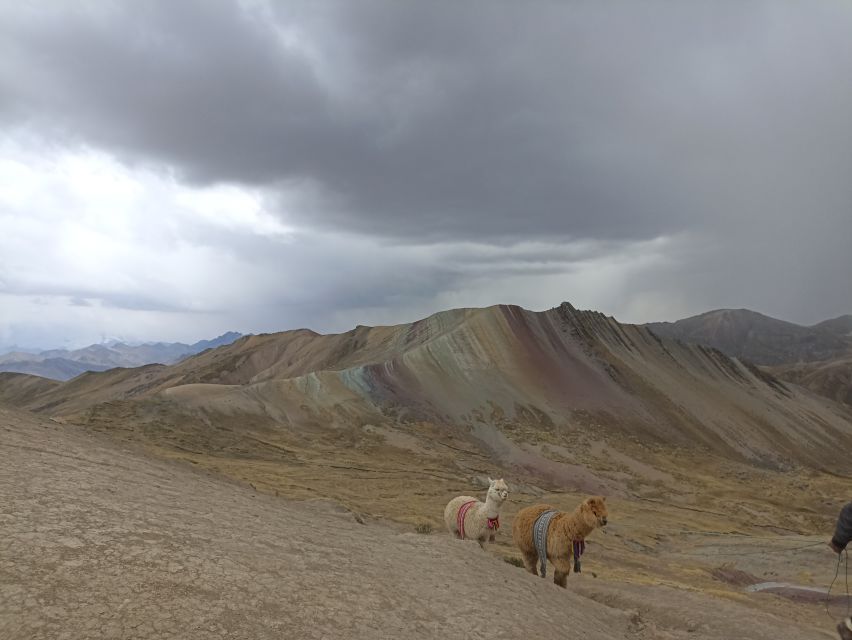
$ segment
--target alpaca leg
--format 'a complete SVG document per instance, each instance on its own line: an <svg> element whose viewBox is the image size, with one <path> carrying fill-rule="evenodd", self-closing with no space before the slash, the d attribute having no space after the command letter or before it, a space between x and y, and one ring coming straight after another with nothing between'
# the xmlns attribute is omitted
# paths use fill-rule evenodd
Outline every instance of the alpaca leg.
<svg viewBox="0 0 852 640"><path fill-rule="evenodd" d="M567 588L567 580L569 573L558 570L555 570L554 583L563 588Z"/></svg>
<svg viewBox="0 0 852 640"><path fill-rule="evenodd" d="M537 565L538 557L536 553L523 553L523 561L525 569L534 575L538 575Z"/></svg>
<svg viewBox="0 0 852 640"><path fill-rule="evenodd" d="M478 538L477 541L482 549L486 549L485 548L486 537L483 535Z"/></svg>

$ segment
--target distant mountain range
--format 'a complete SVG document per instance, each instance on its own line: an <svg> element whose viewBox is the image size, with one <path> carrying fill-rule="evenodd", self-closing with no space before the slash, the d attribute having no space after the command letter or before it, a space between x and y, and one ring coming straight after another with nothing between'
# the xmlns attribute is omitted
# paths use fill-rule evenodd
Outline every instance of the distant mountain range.
<svg viewBox="0 0 852 640"><path fill-rule="evenodd" d="M674 322L650 323L642 326L660 337L716 349L726 355L759 366L768 373L848 405L852 404L852 315L845 315L810 326L803 326L780 320L747 309L721 309ZM203 340L191 345L180 343L156 343L131 346L120 342L95 345L76 350L47 350L37 354L16 352L0 355L0 372L25 373L64 382L85 372L98 372L117 367L137 367L154 363L172 365L207 349L231 344L242 336L237 332L229 332L212 340ZM322 342L331 339L306 330L300 330L277 335L300 336L300 340L318 339ZM223 382L220 376L229 377L229 367L203 376L201 381ZM300 354L287 365L297 368L305 366L304 354ZM340 364L334 361L324 365L334 369Z"/></svg>
<svg viewBox="0 0 852 640"><path fill-rule="evenodd" d="M76 350L56 349L32 353L17 351L0 355L0 372L25 373L62 381L68 380L88 371L102 371L118 367L136 367L152 363L173 364L189 356L197 354L207 349L230 344L243 335L236 332L228 332L212 340L202 340L192 344L178 343L150 343L139 345L128 345L120 342L108 344L95 344Z"/></svg>
<svg viewBox="0 0 852 640"><path fill-rule="evenodd" d="M763 366L765 370L778 377L840 402L852 405L852 315L845 315L810 326L803 326L779 320L753 311L742 309L734 310L727 309L712 311L675 322L650 323L645 326L658 336L716 348L727 355Z"/></svg>
<svg viewBox="0 0 852 640"><path fill-rule="evenodd" d="M406 325L356 328L343 334L320 335L307 329L251 336L172 364L87 373L64 383L15 374L0 374L0 401L101 430L120 428L163 446L218 456L244 456L246 448L287 434L279 449L263 443L263 456L272 451L318 451L323 442L357 432L384 433L413 450L424 450L434 438L458 447L480 447L502 461L554 482L597 491L600 486L574 477L541 453L542 438L551 438L565 455L594 455L585 438L605 438L620 445L690 449L703 457L709 454L732 460L747 460L768 468L787 468L790 464L832 469L849 465L845 451L852 445L852 414L848 407L787 384L750 363L728 357L719 350L659 337L642 326L624 325L600 313L578 310L566 303L545 312L531 312L515 306L449 310ZM534 448L518 448L509 436ZM349 448L357 440L340 440Z"/></svg>
<svg viewBox="0 0 852 640"><path fill-rule="evenodd" d="M660 322L643 325L658 336L713 347L732 357L747 360L755 364L773 366L807 362L824 361L852 355L852 315L845 315L810 326L803 326L780 320L746 309L723 309L709 312L675 322Z"/></svg>

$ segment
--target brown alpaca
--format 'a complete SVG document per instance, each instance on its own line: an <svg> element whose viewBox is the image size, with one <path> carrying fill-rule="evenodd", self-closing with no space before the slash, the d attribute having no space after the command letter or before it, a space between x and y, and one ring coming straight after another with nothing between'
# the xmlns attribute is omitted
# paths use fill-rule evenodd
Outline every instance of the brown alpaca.
<svg viewBox="0 0 852 640"><path fill-rule="evenodd" d="M590 497L582 502L572 513L560 512L554 515L548 526L547 537L547 558L554 566L554 583L564 588L567 587L567 579L572 567L573 551L573 540L583 540L597 527L606 525L608 513L604 497ZM546 511L555 510L551 505L540 504L520 510L514 520L512 530L513 540L522 553L525 568L534 575L538 575L537 569L538 559L534 538L534 525L539 516Z"/></svg>

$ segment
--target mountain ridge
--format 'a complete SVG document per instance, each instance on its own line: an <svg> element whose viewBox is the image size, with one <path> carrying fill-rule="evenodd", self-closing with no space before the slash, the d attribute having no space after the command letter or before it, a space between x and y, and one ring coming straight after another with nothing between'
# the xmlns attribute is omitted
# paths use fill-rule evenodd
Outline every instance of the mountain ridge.
<svg viewBox="0 0 852 640"><path fill-rule="evenodd" d="M769 366L826 360L852 354L852 315L846 315L824 321L811 326L804 326L781 320L747 309L717 309L673 322L655 322L642 325L660 336L714 347L732 357L750 360L756 364Z"/></svg>
<svg viewBox="0 0 852 640"><path fill-rule="evenodd" d="M66 381L88 371L102 371L117 367L132 367L155 363L172 364L194 354L232 342L243 335L230 331L210 340L201 340L191 344L179 343L151 342L134 345L114 341L107 344L95 344L73 350L61 349L49 349L35 353L15 351L0 355L0 372L26 373L56 380Z"/></svg>
<svg viewBox="0 0 852 640"><path fill-rule="evenodd" d="M143 422L160 410L174 411L190 424L204 424L241 417L241 422L278 430L350 429L353 424L387 425L428 424L442 430L470 434L501 455L522 459L527 466L546 465L539 455L535 464L512 444L512 438L539 437L567 438L580 443L587 432L674 448L684 447L776 467L794 464L835 467L846 463L837 443L852 443L852 422L848 411L717 350L661 338L642 326L622 324L597 311L581 311L565 303L548 311L534 312L510 305L444 311L412 323L380 327L359 327L343 333L322 335L306 330L247 336L169 366L159 365L86 374L26 398L23 407L84 424L107 419L112 411Z"/></svg>

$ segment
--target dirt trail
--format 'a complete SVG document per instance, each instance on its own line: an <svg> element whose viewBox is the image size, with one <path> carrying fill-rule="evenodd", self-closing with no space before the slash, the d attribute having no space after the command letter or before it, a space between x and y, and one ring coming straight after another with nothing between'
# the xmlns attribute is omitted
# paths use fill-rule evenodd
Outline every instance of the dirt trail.
<svg viewBox="0 0 852 640"><path fill-rule="evenodd" d="M752 639L796 639L832 637L728 600L661 586L621 584L584 575L571 577L567 592L479 550L475 543L454 541L447 536L404 533L378 522L358 523L353 515L329 502L292 503L181 464L149 458L105 439L19 412L0 410L0 637L10 640L109 638L145 639L264 638L533 638Z"/></svg>

